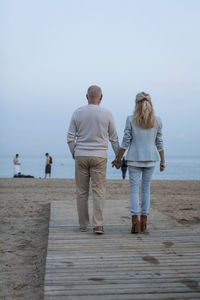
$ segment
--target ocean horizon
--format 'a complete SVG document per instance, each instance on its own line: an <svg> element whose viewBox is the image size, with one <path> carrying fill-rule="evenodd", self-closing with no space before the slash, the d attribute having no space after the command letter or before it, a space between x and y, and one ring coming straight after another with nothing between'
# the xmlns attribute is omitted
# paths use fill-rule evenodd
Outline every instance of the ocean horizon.
<svg viewBox="0 0 200 300"><path fill-rule="evenodd" d="M200 180L200 156L166 156L166 167L165 171L161 172L159 170L159 162L156 163L156 167L153 176L153 180ZM52 170L52 178L75 178L75 166L74 161L70 155L56 155L52 154L53 159ZM30 156L20 156L19 160L21 164L20 168L21 174L34 176L36 178L44 178L45 162L45 156ZM0 178L12 178L14 174L13 156L8 155L2 155L0 158ZM113 159L113 155L108 155L107 172L107 179L121 179L122 177L121 170L117 170L110 165ZM125 178L128 179L128 170Z"/></svg>

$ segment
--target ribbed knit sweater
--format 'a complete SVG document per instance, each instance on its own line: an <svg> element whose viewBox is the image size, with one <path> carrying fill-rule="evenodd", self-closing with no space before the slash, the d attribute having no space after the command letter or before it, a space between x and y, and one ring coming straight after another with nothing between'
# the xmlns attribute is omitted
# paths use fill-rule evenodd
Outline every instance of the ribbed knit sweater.
<svg viewBox="0 0 200 300"><path fill-rule="evenodd" d="M118 154L119 148L120 148L116 131L114 120L111 112L106 109L99 106L100 105L89 104L79 108L73 113L67 135L67 142L72 155L77 156L94 156L106 158L107 156L108 140L110 141L115 154Z"/></svg>

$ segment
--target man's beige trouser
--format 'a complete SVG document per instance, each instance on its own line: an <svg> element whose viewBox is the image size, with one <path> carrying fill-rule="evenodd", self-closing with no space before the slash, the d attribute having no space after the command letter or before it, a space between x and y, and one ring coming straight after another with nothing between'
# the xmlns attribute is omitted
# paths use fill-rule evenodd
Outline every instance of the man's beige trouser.
<svg viewBox="0 0 200 300"><path fill-rule="evenodd" d="M105 190L106 174L106 170L107 158L104 158L92 156L76 156L75 159L75 171L76 187L77 203L77 207L79 219L79 223L81 228L87 228L89 222L88 203L89 190L90 182L91 177L91 184L93 196L93 225L94 227L103 225L103 216L104 198Z"/></svg>

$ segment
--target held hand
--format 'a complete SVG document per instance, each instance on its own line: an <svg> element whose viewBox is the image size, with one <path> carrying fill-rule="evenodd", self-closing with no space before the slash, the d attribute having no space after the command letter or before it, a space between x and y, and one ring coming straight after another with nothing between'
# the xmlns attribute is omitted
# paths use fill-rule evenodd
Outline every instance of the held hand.
<svg viewBox="0 0 200 300"><path fill-rule="evenodd" d="M121 162L119 162L115 161L114 166L117 168L115 169L120 169L121 165Z"/></svg>
<svg viewBox="0 0 200 300"><path fill-rule="evenodd" d="M115 159L115 160L112 161L112 167L116 167L116 169L120 169L121 165L121 160L119 161Z"/></svg>

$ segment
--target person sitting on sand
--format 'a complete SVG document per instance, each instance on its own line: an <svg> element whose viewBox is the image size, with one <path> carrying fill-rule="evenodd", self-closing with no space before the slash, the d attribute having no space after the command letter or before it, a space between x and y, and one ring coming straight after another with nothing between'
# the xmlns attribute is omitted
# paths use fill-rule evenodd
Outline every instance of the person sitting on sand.
<svg viewBox="0 0 200 300"><path fill-rule="evenodd" d="M13 160L14 166L14 175L16 175L20 174L20 167L19 158L19 154L16 154L16 155Z"/></svg>
<svg viewBox="0 0 200 300"><path fill-rule="evenodd" d="M19 173L18 174L13 176L15 178L34 178L34 176L30 175L26 175Z"/></svg>
<svg viewBox="0 0 200 300"><path fill-rule="evenodd" d="M160 154L160 171L165 170L165 164L162 134L162 123L160 118L155 116L153 107L150 96L143 92L136 94L134 114L127 117L123 138L120 150L114 161L112 163L116 168L120 168L123 155L128 148L128 152L126 157L129 171L130 191L130 207L132 218L132 226L131 233L145 232L147 225L147 217L149 212L150 200L150 189L151 179L155 168L155 164ZM142 175L141 188L141 219L138 218L139 213L139 183Z"/></svg>

